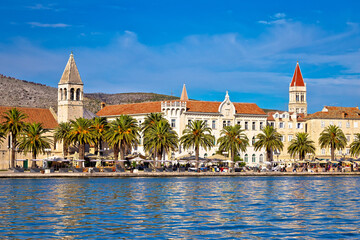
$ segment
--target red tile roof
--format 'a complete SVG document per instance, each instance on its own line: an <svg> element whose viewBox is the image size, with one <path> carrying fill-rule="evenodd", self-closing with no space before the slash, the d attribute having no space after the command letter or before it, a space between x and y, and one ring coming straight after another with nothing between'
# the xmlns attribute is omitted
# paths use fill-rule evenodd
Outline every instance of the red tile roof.
<svg viewBox="0 0 360 240"><path fill-rule="evenodd" d="M123 114L145 114L155 112L161 112L161 102L159 101L157 102L148 102L138 103L128 104L112 105L106 106L97 113L98 116L117 116Z"/></svg>
<svg viewBox="0 0 360 240"><path fill-rule="evenodd" d="M117 116L123 114L145 114L153 112L161 112L161 102L145 102L143 103L126 104L116 105L112 105L106 106L97 113L98 116ZM201 101L186 101L187 111L188 112L214 113L218 113L219 105L220 107L221 102ZM235 107L237 114L247 114L266 115L266 113L254 103L233 103Z"/></svg>
<svg viewBox="0 0 360 240"><path fill-rule="evenodd" d="M284 113L287 111L271 111L273 112L268 112L267 115L268 115L267 120L270 121L275 121L274 117L273 116L276 112L280 114ZM306 121L304 119L305 115L302 113L297 113L297 122L302 122ZM289 119L292 120L291 114L292 116L293 112L288 112L286 113L289 113ZM279 118L280 122L282 119L283 118Z"/></svg>
<svg viewBox="0 0 360 240"><path fill-rule="evenodd" d="M328 106L323 107L329 111L322 111L316 112L305 117L305 119L360 119L360 110L356 107L340 107Z"/></svg>
<svg viewBox="0 0 360 240"><path fill-rule="evenodd" d="M292 80L290 87L291 85L291 87L298 86L305 86L303 78L301 72L299 65L299 63L297 63L294 74Z"/></svg>
<svg viewBox="0 0 360 240"><path fill-rule="evenodd" d="M268 114L267 121L275 121L275 120L273 116L274 115L270 113L273 113L271 112L266 113Z"/></svg>
<svg viewBox="0 0 360 240"><path fill-rule="evenodd" d="M266 115L266 114L261 108L256 105L258 104L252 103L234 103L235 109L236 109L236 113L241 114L251 114L262 115Z"/></svg>
<svg viewBox="0 0 360 240"><path fill-rule="evenodd" d="M36 122L37 123L41 123L44 128L47 129L53 129L55 128L59 125L49 109L38 108L34 108L16 107L17 109L27 115L27 118L23 121L27 123L32 123ZM3 122L4 120L2 116L6 113L5 112L15 107L5 106L0 106L0 122Z"/></svg>

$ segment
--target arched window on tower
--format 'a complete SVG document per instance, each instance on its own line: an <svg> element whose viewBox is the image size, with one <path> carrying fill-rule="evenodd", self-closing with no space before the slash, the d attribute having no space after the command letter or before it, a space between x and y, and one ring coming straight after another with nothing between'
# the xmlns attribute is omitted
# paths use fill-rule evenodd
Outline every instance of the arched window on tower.
<svg viewBox="0 0 360 240"><path fill-rule="evenodd" d="M60 88L60 100L63 100L63 90L64 89Z"/></svg>
<svg viewBox="0 0 360 240"><path fill-rule="evenodd" d="M64 91L64 100L68 100L67 95L67 89L65 87L63 91Z"/></svg>
<svg viewBox="0 0 360 240"><path fill-rule="evenodd" d="M70 93L70 100L75 100L75 92L74 88L71 88Z"/></svg>
<svg viewBox="0 0 360 240"><path fill-rule="evenodd" d="M304 94L301 94L301 102L304 102L305 101L304 96Z"/></svg>
<svg viewBox="0 0 360 240"><path fill-rule="evenodd" d="M76 100L79 101L80 101L80 91L79 87L76 91Z"/></svg>
<svg viewBox="0 0 360 240"><path fill-rule="evenodd" d="M300 101L300 97L298 92L296 95L296 102L299 102Z"/></svg>

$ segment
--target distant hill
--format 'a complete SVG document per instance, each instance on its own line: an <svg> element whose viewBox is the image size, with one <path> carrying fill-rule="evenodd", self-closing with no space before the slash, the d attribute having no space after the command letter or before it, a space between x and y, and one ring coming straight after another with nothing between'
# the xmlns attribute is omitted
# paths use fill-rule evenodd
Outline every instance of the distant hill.
<svg viewBox="0 0 360 240"><path fill-rule="evenodd" d="M37 83L27 81L5 76L0 73L0 106L7 106L32 107L46 108L53 107L56 112L57 110L57 88L52 87ZM120 93L116 94L94 93L84 93L84 104L87 109L95 113L99 111L101 102L104 102L109 105L118 104L152 101L158 101L180 99L177 97L152 93Z"/></svg>

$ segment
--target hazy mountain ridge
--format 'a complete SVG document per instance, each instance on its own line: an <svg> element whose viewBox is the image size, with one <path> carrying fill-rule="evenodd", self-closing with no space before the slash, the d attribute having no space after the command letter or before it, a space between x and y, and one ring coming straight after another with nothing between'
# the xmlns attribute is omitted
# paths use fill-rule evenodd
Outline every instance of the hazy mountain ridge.
<svg viewBox="0 0 360 240"><path fill-rule="evenodd" d="M57 110L57 88L52 87L42 84L17 79L0 74L0 105L3 106L36 107L41 108L46 108L53 107L56 112ZM158 101L180 99L177 97L152 93L120 93L116 94L96 93L84 93L84 104L87 109L95 113L99 111L101 102L111 105L118 104L152 101Z"/></svg>

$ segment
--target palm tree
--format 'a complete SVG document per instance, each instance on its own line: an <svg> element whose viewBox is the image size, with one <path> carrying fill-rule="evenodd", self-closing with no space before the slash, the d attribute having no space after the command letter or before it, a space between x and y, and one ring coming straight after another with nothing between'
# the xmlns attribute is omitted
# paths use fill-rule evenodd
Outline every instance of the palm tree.
<svg viewBox="0 0 360 240"><path fill-rule="evenodd" d="M145 136L146 131L153 126L157 124L156 123L164 119L165 119L162 114L163 113L152 113L148 114L141 126L141 130Z"/></svg>
<svg viewBox="0 0 360 240"><path fill-rule="evenodd" d="M0 125L0 143L4 141L2 140L5 139L6 135L3 129L1 123Z"/></svg>
<svg viewBox="0 0 360 240"><path fill-rule="evenodd" d="M106 133L109 128L107 121L105 117L95 117L97 118L93 118L92 122L91 131L94 137L94 143L96 146L98 153L98 157L100 157L100 152L102 139L103 141Z"/></svg>
<svg viewBox="0 0 360 240"><path fill-rule="evenodd" d="M75 120L71 120L71 129L69 133L69 139L71 143L78 144L79 148L79 159L84 159L85 155L85 144L89 144L93 142L93 136L91 132L91 121L87 119L83 118L78 118Z"/></svg>
<svg viewBox="0 0 360 240"><path fill-rule="evenodd" d="M21 132L25 125L24 121L27 117L27 116L16 108L13 108L7 111L6 111L2 117L4 119L2 127L4 134L10 134L11 140L11 147L10 145L11 153L10 168L13 168L15 165L15 149L17 145L17 138L18 136Z"/></svg>
<svg viewBox="0 0 360 240"><path fill-rule="evenodd" d="M355 134L355 138L353 142L350 145L350 153L351 155L356 157L357 156L360 154L360 133L356 133L358 134Z"/></svg>
<svg viewBox="0 0 360 240"><path fill-rule="evenodd" d="M153 152L155 157L157 155L160 160L164 152L168 153L177 149L178 143L178 136L176 132L172 129L169 123L166 119L162 119L147 129L147 130L144 136L144 147L146 151Z"/></svg>
<svg viewBox="0 0 360 240"><path fill-rule="evenodd" d="M262 133L260 133L256 136L257 140L254 145L256 151L260 150L261 148L265 148L266 152L267 159L268 163L273 161L273 151L282 151L283 147L283 144L281 140L281 134L279 134L273 126L272 126L267 125L262 131Z"/></svg>
<svg viewBox="0 0 360 240"><path fill-rule="evenodd" d="M62 141L63 143L63 155L64 157L68 156L68 150L70 143L69 134L71 130L71 124L68 122L63 122L62 124L61 122L55 130L54 137L55 137L55 141Z"/></svg>
<svg viewBox="0 0 360 240"><path fill-rule="evenodd" d="M305 159L305 155L308 153L310 153L315 154L315 150L314 141L310 140L309 138L309 134L307 133L297 133L296 136L296 138L292 140L290 146L289 144L288 150L287 150L291 157L295 157L298 153L299 157L300 162L301 161Z"/></svg>
<svg viewBox="0 0 360 240"><path fill-rule="evenodd" d="M163 113L151 113L149 114L148 114L144 121L141 125L141 130L143 137L144 139L146 135L148 130L154 127L160 121L165 119L162 114ZM157 150L155 146L155 148L151 150L148 147L146 151L152 152L152 153L154 160L156 160L158 151Z"/></svg>
<svg viewBox="0 0 360 240"><path fill-rule="evenodd" d="M45 149L50 148L50 145L51 141L47 136L43 136L49 131L43 128L41 123L30 123L32 124L28 124L23 128L22 135L19 142L19 149L25 153L26 154L29 152L33 153L32 154L32 159L36 159L37 155L40 153L45 153ZM36 167L36 163L34 160L32 163L32 167Z"/></svg>
<svg viewBox="0 0 360 240"><path fill-rule="evenodd" d="M234 126L226 126L220 131L221 137L216 141L219 145L219 151L223 152L224 151L230 152L231 156L232 166L229 167L233 168L234 162L235 154L239 153L241 151L245 152L247 147L249 143L248 137L244 134L244 130L242 130L240 125L236 125Z"/></svg>
<svg viewBox="0 0 360 240"><path fill-rule="evenodd" d="M330 147L331 153L331 160L333 161L335 158L335 150L339 150L345 148L347 144L347 141L345 136L342 130L338 127L334 125L330 125L320 133L319 142L321 148L323 148Z"/></svg>
<svg viewBox="0 0 360 240"><path fill-rule="evenodd" d="M139 142L138 137L139 139L139 128L136 120L132 117L128 115L122 115L117 118L112 122L111 122L109 130L106 134L106 138L109 143L114 149L114 156L115 160L118 160L118 148L120 151L120 155L121 159L124 159L125 151L127 148L131 148L132 146L136 146ZM124 167L124 163L122 161L120 166Z"/></svg>
<svg viewBox="0 0 360 240"><path fill-rule="evenodd" d="M181 143L185 149L194 148L195 150L196 168L198 168L199 162L199 153L200 147L204 148L206 150L209 148L213 147L215 142L215 138L211 133L211 128L207 127L207 125L205 121L199 120L194 120L196 121L191 121L183 132L183 136L179 139Z"/></svg>

